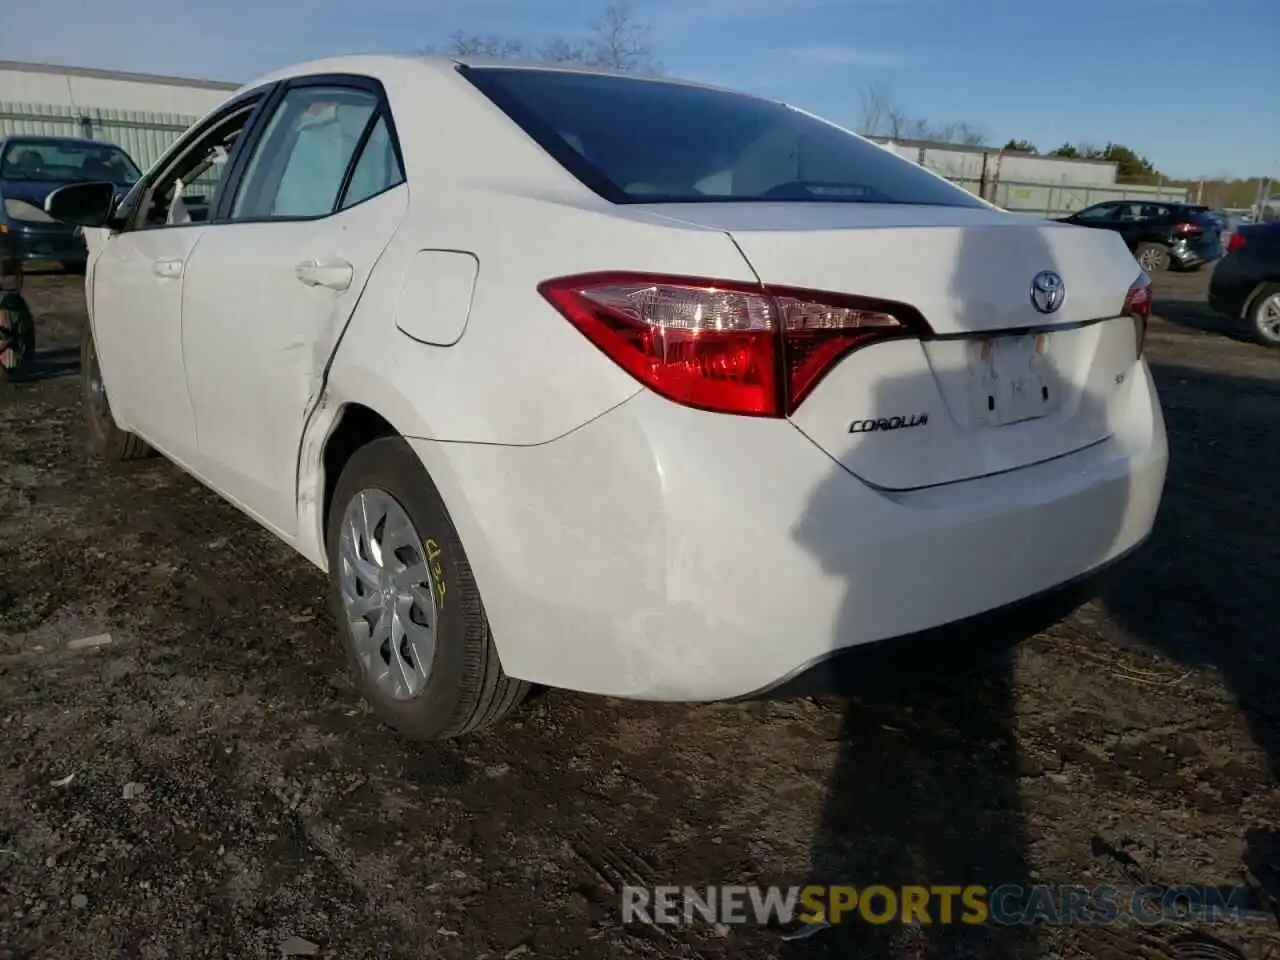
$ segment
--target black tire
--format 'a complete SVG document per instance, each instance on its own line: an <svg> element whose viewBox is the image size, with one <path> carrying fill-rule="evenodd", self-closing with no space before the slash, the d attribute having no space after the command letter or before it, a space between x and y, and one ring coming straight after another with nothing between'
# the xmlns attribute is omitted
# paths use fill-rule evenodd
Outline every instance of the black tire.
<svg viewBox="0 0 1280 960"><path fill-rule="evenodd" d="M1268 300L1280 294L1280 283L1268 283L1262 285L1250 298L1246 315L1250 323L1255 340L1261 345L1274 349L1280 349L1280 335L1271 334L1264 326L1264 311Z"/></svg>
<svg viewBox="0 0 1280 960"><path fill-rule="evenodd" d="M0 384L6 383L10 378L20 376L23 368L32 358L35 348L35 328L34 319L24 298L17 294L9 293L0 298Z"/></svg>
<svg viewBox="0 0 1280 960"><path fill-rule="evenodd" d="M1169 270L1173 261L1169 248L1161 243L1139 243L1134 252L1134 257L1142 268L1149 273L1157 273Z"/></svg>
<svg viewBox="0 0 1280 960"><path fill-rule="evenodd" d="M82 333L81 348L81 369L82 395L86 420L87 446L91 454L105 460L119 462L141 459L151 454L151 448L137 435L121 429L115 424L103 384L91 328L87 323Z"/></svg>
<svg viewBox="0 0 1280 960"><path fill-rule="evenodd" d="M527 683L507 677L501 668L481 598L462 544L434 484L408 444L398 437L376 439L353 453L339 476L329 510L327 541L331 602L347 661L362 694L383 721L416 740L436 740L459 736L499 722L521 703L530 689ZM410 699L397 699L372 682L358 656L341 595L339 546L344 515L350 502L363 490L378 490L390 495L406 512L424 545L431 542L439 549L435 574L443 583L442 602L436 613L436 647L423 690Z"/></svg>

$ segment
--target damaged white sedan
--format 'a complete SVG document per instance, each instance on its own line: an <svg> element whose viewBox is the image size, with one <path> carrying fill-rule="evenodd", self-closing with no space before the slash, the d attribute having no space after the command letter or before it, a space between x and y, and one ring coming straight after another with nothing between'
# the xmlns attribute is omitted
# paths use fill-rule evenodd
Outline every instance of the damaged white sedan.
<svg viewBox="0 0 1280 960"><path fill-rule="evenodd" d="M80 183L52 194L45 209L90 233L83 371L90 442L99 455L122 460L158 450L328 572L343 645L364 693L385 720L419 737L455 736L505 716L535 682L620 697L712 701L790 689L850 652L926 637L962 646L1027 612L1048 615L1088 595L1100 575L1147 537L1160 501L1167 456L1162 416L1142 351L1151 291L1119 236L1007 214L866 140L784 104L698 85L585 70L409 57L354 57L305 64L253 82L192 128L118 203L104 184Z"/></svg>

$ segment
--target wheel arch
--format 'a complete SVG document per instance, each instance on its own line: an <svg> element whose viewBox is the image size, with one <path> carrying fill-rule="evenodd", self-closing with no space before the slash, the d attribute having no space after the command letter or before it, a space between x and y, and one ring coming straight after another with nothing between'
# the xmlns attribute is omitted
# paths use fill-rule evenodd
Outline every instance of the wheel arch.
<svg viewBox="0 0 1280 960"><path fill-rule="evenodd" d="M300 446L297 485L299 521L295 548L320 569L328 571L327 528L336 484L343 468L355 451L376 439L391 436L409 439L432 435L429 427L418 414L416 406L377 377L371 379L381 385L372 397L368 391L340 388L359 386L342 375L335 384L333 380L311 415ZM449 466L446 443L413 443L419 462L440 495L460 537L469 549L477 533L468 501Z"/></svg>
<svg viewBox="0 0 1280 960"><path fill-rule="evenodd" d="M321 472L320 529L322 539L328 529L331 505L338 479L344 467L356 451L376 439L402 435L388 420L372 408L357 402L351 402L342 407L321 451Z"/></svg>
<svg viewBox="0 0 1280 960"><path fill-rule="evenodd" d="M1270 287L1280 287L1280 278L1263 280L1257 283L1252 287L1243 299L1240 314L1241 318L1251 320L1253 312L1264 292Z"/></svg>

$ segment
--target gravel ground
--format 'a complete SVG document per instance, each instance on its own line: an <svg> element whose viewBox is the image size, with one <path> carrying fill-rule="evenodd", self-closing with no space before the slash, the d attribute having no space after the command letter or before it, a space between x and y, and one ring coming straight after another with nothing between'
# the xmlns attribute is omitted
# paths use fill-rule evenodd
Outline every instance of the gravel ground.
<svg viewBox="0 0 1280 960"><path fill-rule="evenodd" d="M42 354L31 376L0 400L0 957L279 957L286 941L326 957L536 958L995 957L1280 957L1274 899L1280 892L1280 658L1276 654L1280 520L1274 502L1280 466L1280 355L1243 341L1204 307L1205 275L1161 277L1148 352L1161 389L1173 454L1157 535L1111 591L996 664L900 675L842 699L696 707L631 704L550 691L494 732L434 747L406 743L375 722L351 691L324 606L322 577L223 502L161 460L105 469L83 455L75 349L83 319L81 280L53 275L29 280ZM840 883L1253 884L1261 920L1208 927L833 927L796 942L767 929L622 927L618 891L624 883L807 883ZM75 643L104 633L107 645Z"/></svg>

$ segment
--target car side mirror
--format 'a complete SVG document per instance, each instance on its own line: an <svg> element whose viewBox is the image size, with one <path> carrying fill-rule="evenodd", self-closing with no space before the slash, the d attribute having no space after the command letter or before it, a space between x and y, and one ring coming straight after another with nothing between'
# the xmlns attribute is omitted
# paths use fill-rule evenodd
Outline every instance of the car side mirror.
<svg viewBox="0 0 1280 960"><path fill-rule="evenodd" d="M111 182L95 181L70 184L57 188L46 197L44 204L45 212L55 219L67 223L90 227L103 227L109 223L113 212L116 189Z"/></svg>

